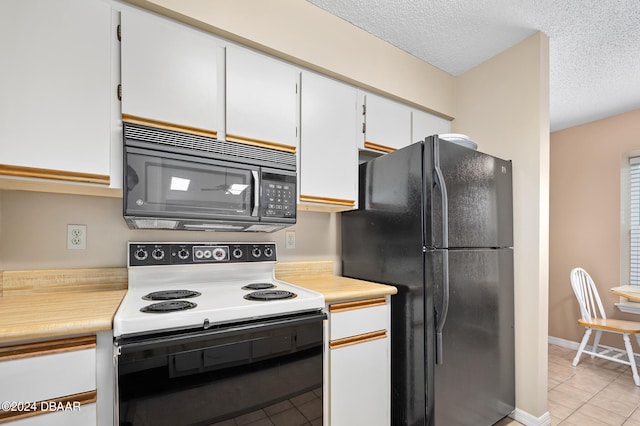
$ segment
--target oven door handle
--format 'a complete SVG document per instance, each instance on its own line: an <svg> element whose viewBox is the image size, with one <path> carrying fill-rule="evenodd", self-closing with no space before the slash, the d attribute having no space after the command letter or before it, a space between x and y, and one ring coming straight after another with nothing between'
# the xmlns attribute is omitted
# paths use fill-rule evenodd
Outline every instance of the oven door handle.
<svg viewBox="0 0 640 426"><path fill-rule="evenodd" d="M207 329L185 330L176 330L175 334L158 336L143 336L124 338L116 338L115 345L120 354L152 349L159 347L163 347L174 343L187 344L216 337L223 337L229 335L242 334L251 331L264 331L279 328L303 325L319 321L324 321L327 315L321 311L314 311L314 312L306 314L254 321L243 323L238 323L220 327L211 326Z"/></svg>
<svg viewBox="0 0 640 426"><path fill-rule="evenodd" d="M252 217L256 217L258 216L260 200L260 194L261 190L260 181L259 170L251 170L253 181L254 195L253 204L253 208L251 214Z"/></svg>

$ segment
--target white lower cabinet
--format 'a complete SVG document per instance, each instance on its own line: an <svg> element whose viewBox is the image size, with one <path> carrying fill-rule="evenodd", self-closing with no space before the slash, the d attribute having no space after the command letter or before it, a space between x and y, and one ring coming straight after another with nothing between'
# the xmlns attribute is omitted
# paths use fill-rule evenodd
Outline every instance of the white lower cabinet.
<svg viewBox="0 0 640 426"><path fill-rule="evenodd" d="M8 422L12 425L74 425L83 426L96 425L96 336L80 337L4 347L0 348L0 402L2 406L0 413L0 423Z"/></svg>
<svg viewBox="0 0 640 426"><path fill-rule="evenodd" d="M11 426L71 426L78 425L76 426L95 425L96 423L96 404L94 403L82 405L77 411L69 410L65 411L61 410L57 411L52 411L44 415L37 415L32 417L28 417L20 420L16 420L10 423Z"/></svg>
<svg viewBox="0 0 640 426"><path fill-rule="evenodd" d="M326 425L336 426L366 425L371 426L389 426L390 422L390 308L389 297L330 304L327 309L329 313L327 392L328 390L327 418Z"/></svg>

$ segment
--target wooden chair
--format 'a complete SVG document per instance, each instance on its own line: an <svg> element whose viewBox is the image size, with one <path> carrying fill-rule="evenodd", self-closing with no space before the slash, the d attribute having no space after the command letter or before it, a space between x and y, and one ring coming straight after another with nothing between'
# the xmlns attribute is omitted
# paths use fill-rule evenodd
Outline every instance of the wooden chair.
<svg viewBox="0 0 640 426"><path fill-rule="evenodd" d="M631 366L633 379L636 386L640 386L640 377L638 373L634 354L629 335L634 335L640 347L640 322L612 319L607 319L596 286L587 272L581 268L576 268L571 271L570 277L573 290L580 306L581 316L577 323L586 328L586 330L572 365L577 366L582 353ZM603 332L610 332L622 335L626 351L601 345L600 339ZM596 331L593 347L591 351L585 349L593 329Z"/></svg>

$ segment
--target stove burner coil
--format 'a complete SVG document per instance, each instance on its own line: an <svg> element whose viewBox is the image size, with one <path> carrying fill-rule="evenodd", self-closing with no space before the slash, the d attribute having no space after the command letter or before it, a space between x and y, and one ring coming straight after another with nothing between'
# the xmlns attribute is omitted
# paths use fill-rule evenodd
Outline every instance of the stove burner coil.
<svg viewBox="0 0 640 426"><path fill-rule="evenodd" d="M150 313L166 313L185 310L194 308L198 305L190 301L179 300L174 301L166 301L152 304L144 307L140 309L141 312Z"/></svg>
<svg viewBox="0 0 640 426"><path fill-rule="evenodd" d="M248 294L243 297L248 300L265 301L279 300L284 299L293 298L297 296L296 294L288 291L280 290L266 290L262 291L255 291Z"/></svg>
<svg viewBox="0 0 640 426"><path fill-rule="evenodd" d="M262 290L274 288L275 286L274 284L265 282L261 282L259 283L251 283L246 285L242 287L242 289L247 290Z"/></svg>
<svg viewBox="0 0 640 426"><path fill-rule="evenodd" d="M191 298L196 297L202 294L199 292L188 290L166 290L164 291L158 291L150 293L142 297L142 299L147 300L171 300Z"/></svg>

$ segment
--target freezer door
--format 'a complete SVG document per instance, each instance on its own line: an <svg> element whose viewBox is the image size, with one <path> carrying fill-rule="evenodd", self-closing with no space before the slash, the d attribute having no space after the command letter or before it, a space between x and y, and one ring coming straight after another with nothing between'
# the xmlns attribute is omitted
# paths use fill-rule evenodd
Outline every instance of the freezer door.
<svg viewBox="0 0 640 426"><path fill-rule="evenodd" d="M426 195L427 203L432 208L426 210L426 233L427 245L440 248L460 248L513 247L513 238L512 163L504 160L445 141L431 136L426 142L424 151L426 169L433 169L433 174L425 173L425 180L430 190ZM447 200L446 206L448 221L448 242L443 239L442 228L443 199ZM443 178L443 182L438 182L437 165Z"/></svg>
<svg viewBox="0 0 640 426"><path fill-rule="evenodd" d="M447 318L443 328L443 363L435 365L435 425L460 426L491 425L507 415L514 409L515 399L514 315L513 254L511 249L479 249L475 250L449 250L449 301ZM438 281L439 272L435 271L434 302L437 312L442 298L442 287ZM434 270L439 262L434 261Z"/></svg>

